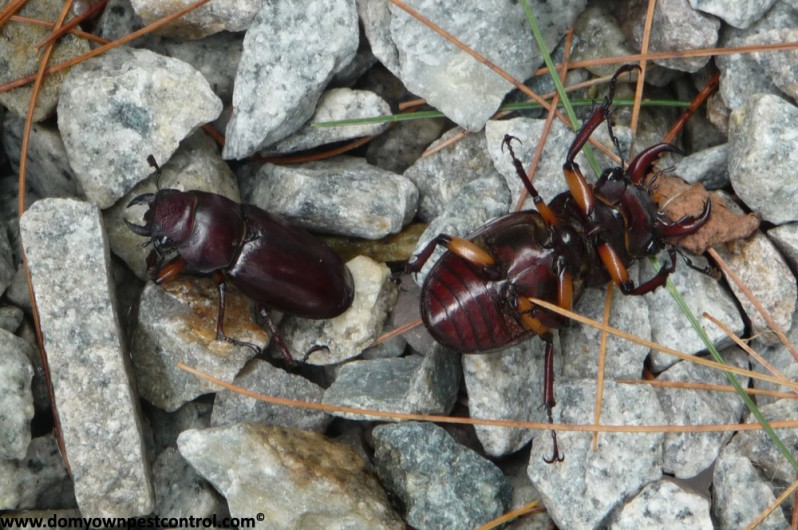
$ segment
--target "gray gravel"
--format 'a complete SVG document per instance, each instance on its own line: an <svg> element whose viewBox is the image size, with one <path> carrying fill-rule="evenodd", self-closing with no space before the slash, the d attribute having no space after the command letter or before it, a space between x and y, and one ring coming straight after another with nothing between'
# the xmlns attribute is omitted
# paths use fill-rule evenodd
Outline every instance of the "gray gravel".
<svg viewBox="0 0 798 530"><path fill-rule="evenodd" d="M601 433L595 453L590 432L559 431L560 464L545 464L552 447L548 430L388 421L349 412L328 413L253 401L201 380L176 367L179 361L262 394L317 403L401 412L543 422L543 341L535 338L490 354L463 356L438 345L421 326L377 349L368 347L381 332L418 318L418 285L443 251L438 249L420 274L394 282L402 264L375 258L388 244L415 253L440 233L463 237L515 207L523 187L501 142L508 133L525 168L540 142L545 116L536 111L497 117L502 100L522 101L512 85L388 1L241 2L217 0L181 22L75 67L48 87L29 139L27 213L19 223L15 189L28 89L0 94L0 412L0 510L77 509L82 516L261 517L260 528L471 528L538 498L548 513L510 523L507 528L745 527L796 475L762 432L686 433ZM235 289L228 289L225 332L263 350L216 340L217 290L211 279L185 275L162 286L147 281L145 239L130 232L125 221L142 224L143 207L127 208L132 198L161 189L206 190L274 212L348 250L354 240L370 240L369 256L346 256L356 287L353 308L330 320L271 314L294 358L308 361L287 367L270 337L251 317L251 299ZM712 61L722 73L719 91L676 144L690 156L667 158L677 175L719 190L766 222L750 239L715 246L792 338L797 338L798 176L796 155L798 56L794 51L719 56ZM727 384L724 374L608 336L601 423L608 425L719 424L753 421L734 393L624 384L650 374L659 381ZM655 13L651 51L682 50L798 41L798 3L782 0L660 0ZM523 81L543 63L517 1L443 3L413 0L406 3ZM564 31L575 26L571 61L638 53L645 6L636 0L532 2L546 45L561 57ZM672 282L728 363L766 373L701 314L716 316L738 336L754 336L753 346L789 378L798 378L795 361L738 291L688 267L680 258ZM555 336L555 423L592 424L601 333L574 322ZM665 288L642 297L624 297L616 288L608 325L691 355L704 356L703 346ZM644 97L689 99L711 74L707 56L650 63ZM567 189L561 168L574 131L555 120L533 182L546 201ZM164 2L112 0L94 31L115 39L163 16ZM615 112L615 132L625 156L659 141L679 110L648 107L633 139L627 108ZM20 249L27 253L71 477L56 446ZM444 118L320 127L321 122L399 113L399 103L421 97ZM0 30L0 51L43 39L29 26L11 22ZM773 396L754 398L771 420L796 418L795 402ZM604 287L587 289L574 308L581 316L603 319ZM323 161L311 157L367 135L380 135L369 145ZM65 55L83 53L89 46L71 35L61 40ZM2 82L34 69L21 54ZM428 224L420 240L402 240L413 221ZM777 509L763 527L785 528L788 514ZM629 270L635 280L655 274L646 261ZM222 148L200 127L207 123L226 136ZM626 75L617 85L617 98L632 97ZM581 153L576 160L591 183L596 177ZM796 447L794 431L779 430L788 447ZM568 83L586 80L588 71L570 71ZM602 125L594 138L614 149ZM610 75L617 66L604 64L591 74ZM146 160L151 154L163 169L158 177ZM575 98L603 98L602 88ZM591 114L590 105L576 108L581 120ZM774 390L775 385L753 381L753 387Z"/></svg>

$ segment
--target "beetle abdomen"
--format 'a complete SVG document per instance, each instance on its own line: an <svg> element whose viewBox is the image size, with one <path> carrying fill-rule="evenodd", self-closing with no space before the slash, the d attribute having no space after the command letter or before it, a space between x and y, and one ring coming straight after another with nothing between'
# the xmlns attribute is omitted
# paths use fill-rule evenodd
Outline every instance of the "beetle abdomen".
<svg viewBox="0 0 798 530"><path fill-rule="evenodd" d="M421 293L421 315L427 328L436 340L449 348L462 352L479 352L492 350L519 341L532 333L522 327L507 308L501 293L506 282L489 282L463 260L454 254L446 254L438 262L428 276Z"/></svg>
<svg viewBox="0 0 798 530"><path fill-rule="evenodd" d="M350 272L341 258L325 245L302 229L289 225L282 219L251 205L242 205L247 231L237 261L224 273L234 284L251 298L262 305L305 318L320 319L332 318L341 314L350 307L354 294L354 283Z"/></svg>

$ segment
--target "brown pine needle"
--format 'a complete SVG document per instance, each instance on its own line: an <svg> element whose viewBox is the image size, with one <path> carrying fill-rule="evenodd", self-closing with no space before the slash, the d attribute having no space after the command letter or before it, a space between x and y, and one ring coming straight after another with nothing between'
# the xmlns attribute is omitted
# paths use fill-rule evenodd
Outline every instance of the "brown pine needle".
<svg viewBox="0 0 798 530"><path fill-rule="evenodd" d="M26 4L27 0L15 0L10 2L7 6L0 11L0 27L7 23L10 18Z"/></svg>
<svg viewBox="0 0 798 530"><path fill-rule="evenodd" d="M596 425L600 424L601 407L603 396L605 373L606 351L607 340L608 334L606 330L602 330L600 334L600 340L598 366L596 385L596 400L594 412L594 422ZM609 283L606 290L603 317L603 322L606 327L609 323L612 300L614 291L613 284ZM598 431L593 433L593 450L598 452Z"/></svg>
<svg viewBox="0 0 798 530"><path fill-rule="evenodd" d="M792 494L798 490L798 481L791 484L777 499L755 518L746 528L746 530L752 530L756 528Z"/></svg>
<svg viewBox="0 0 798 530"><path fill-rule="evenodd" d="M665 143L673 143L676 137L685 126L688 121L698 109L717 88L719 84L720 74L717 70L709 80L704 88L694 97L689 106L679 117L661 142Z"/></svg>
<svg viewBox="0 0 798 530"><path fill-rule="evenodd" d="M618 380L617 382L621 384L636 385L649 385L655 387L680 389L689 390L699 390L719 392L734 393L738 392L735 388L729 385L722 385L702 383L671 381L662 381L654 379L655 380ZM754 388L744 388L743 390L750 395L755 395L771 397L779 399L798 399L798 397L795 393L774 391Z"/></svg>
<svg viewBox="0 0 798 530"><path fill-rule="evenodd" d="M571 62L569 68L574 69L608 65L617 65L635 62L673 59L680 58L690 58L720 55L746 54L764 52L793 50L798 49L798 42L781 42L779 43L761 44L721 48L708 48L679 51L650 52L646 54L639 53L620 56L600 58ZM536 71L534 75L545 75L548 71L543 67Z"/></svg>
<svg viewBox="0 0 798 530"><path fill-rule="evenodd" d="M375 346L390 339L394 337L402 334L422 324L422 320L419 318L402 325L387 332L386 332L372 342L369 347Z"/></svg>
<svg viewBox="0 0 798 530"><path fill-rule="evenodd" d="M758 380L768 381L781 386L786 386L794 390L798 390L798 382L784 381L778 378L729 365L721 364L707 359L686 354L633 335L616 328L604 325L583 316L561 308L555 304L540 299L530 298L533 303L553 312L600 330L606 329L607 332L622 338L686 361L752 378Z"/></svg>
<svg viewBox="0 0 798 530"><path fill-rule="evenodd" d="M708 313L705 312L701 315L712 322L717 326L741 348L772 374L784 381L790 381L787 377L772 365L737 336L726 326L717 319Z"/></svg>
<svg viewBox="0 0 798 530"><path fill-rule="evenodd" d="M642 59L639 63L640 69L638 76L635 92L634 104L632 109L632 113L630 127L635 134L637 130L641 106L640 103L642 99L647 65L647 61ZM646 55L649 49L651 32L656 4L656 0L649 0L647 10L641 47L641 54ZM628 155L630 159L633 157L634 151L634 138Z"/></svg>
<svg viewBox="0 0 798 530"><path fill-rule="evenodd" d="M490 530L515 519L524 516L545 511L545 507L540 506L540 500L534 500L526 505L505 514L480 526L475 530Z"/></svg>
<svg viewBox="0 0 798 530"><path fill-rule="evenodd" d="M168 24L189 12L209 2L211 0L197 0L197 1L174 13L123 37L114 41L108 43L82 55L73 58L67 61L51 66L44 71L45 76L61 71L105 52L120 45L125 44ZM0 85L0 92L6 92L28 84L34 80L35 76L27 76L11 82Z"/></svg>
<svg viewBox="0 0 798 530"><path fill-rule="evenodd" d="M541 158L544 147L548 138L555 114L559 101L559 94L555 92L551 98L551 105L548 110L544 125L531 162L527 172L527 176L530 182L532 182ZM559 77L561 84L565 87L573 33L573 28L569 28L565 38L564 55L563 61L560 66ZM527 188L523 187L513 211L520 211L527 196Z"/></svg>
<svg viewBox="0 0 798 530"><path fill-rule="evenodd" d="M40 355L53 416L56 439L67 471L71 476L71 470L62 435L62 430L57 410L55 396L49 369L49 365L43 335L41 331L40 319L26 254L23 248L22 261L27 281L28 294L32 304L32 315L34 320L36 340ZM43 82L45 69L53 51L53 44L49 44L45 49L40 60L32 89L21 143L19 169L18 192L18 213L20 220L25 210L27 157L28 154L30 137L33 122L33 118L40 89ZM71 6L71 0L64 3L58 19L52 27L53 32L57 32L67 15Z"/></svg>
<svg viewBox="0 0 798 530"><path fill-rule="evenodd" d="M324 404L263 395L236 386L179 362L175 365L181 369L218 386L248 397L269 403L278 405L325 411L331 413L347 413L378 418L409 421L423 421L452 424L473 425L518 428L534 430L551 430L577 432L650 433L655 432L720 432L761 430L762 426L758 423L699 425L590 425L554 424L538 422L529 422L510 420L456 417L394 412ZM770 421L771 427L775 429L798 428L798 420Z"/></svg>
<svg viewBox="0 0 798 530"><path fill-rule="evenodd" d="M790 352L795 360L798 362L798 351L791 343L782 329L765 309L750 289L746 286L742 280L729 266L714 249L710 247L707 252L726 275L732 280L765 320L769 327L778 337L784 345Z"/></svg>
<svg viewBox="0 0 798 530"><path fill-rule="evenodd" d="M54 23L24 16L14 15L10 19L11 21L48 27L53 27ZM68 32L78 37L102 44L107 44L107 40L90 33L77 29L72 28Z"/></svg>
<svg viewBox="0 0 798 530"><path fill-rule="evenodd" d="M88 10L80 15L75 17L65 24L57 31L53 32L48 38L36 46L38 51L39 50L60 38L67 33L69 33L76 26L85 20L90 18L103 9L107 3L107 0L101 0L95 4Z"/></svg>

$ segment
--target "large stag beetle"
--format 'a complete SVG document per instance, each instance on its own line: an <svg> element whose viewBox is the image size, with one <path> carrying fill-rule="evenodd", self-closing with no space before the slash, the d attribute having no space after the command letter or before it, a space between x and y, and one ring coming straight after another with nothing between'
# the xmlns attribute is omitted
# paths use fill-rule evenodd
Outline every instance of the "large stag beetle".
<svg viewBox="0 0 798 530"><path fill-rule="evenodd" d="M127 206L148 205L143 226L127 222L128 227L136 234L150 238L153 249L148 258L148 275L158 284L169 281L182 272L211 275L218 285L219 307L216 328L217 339L254 347L225 335L223 328L225 304L225 280L229 281L256 303L256 312L265 328L276 340L286 361L293 362L292 357L269 315L268 308L310 319L325 319L338 316L351 306L354 294L353 279L343 260L323 243L305 231L253 205L240 204L220 195L201 191L181 191L174 189L162 189L155 193L142 194L133 199ZM155 159L150 155L148 162L160 171Z"/></svg>
<svg viewBox="0 0 798 530"><path fill-rule="evenodd" d="M490 222L464 239L440 234L407 264L408 272L419 272L439 244L448 250L431 269L422 286L420 308L424 324L438 342L456 351L467 353L497 350L537 335L545 341L544 403L550 424L554 405L552 330L568 324L563 317L533 304L531 297L549 301L570 311L585 288L613 281L624 294L643 295L664 284L675 267L675 248L666 239L692 234L701 228L710 217L709 201L700 215L669 223L657 209L644 180L653 162L662 152L676 150L668 144L659 144L642 151L626 168L616 167L606 170L594 185L589 185L574 159L599 125L609 118L615 82L619 75L637 67L627 65L619 69L612 78L608 98L594 112L577 134L567 154L563 170L570 191L557 196L547 205L538 194L511 148L512 137L506 136L503 143L509 150L517 173L534 201L536 209L508 214ZM670 261L655 275L637 286L630 279L627 269L634 260L655 254L665 249ZM553 454L546 462L561 461L556 435L553 431ZM613 143L619 144L609 128Z"/></svg>

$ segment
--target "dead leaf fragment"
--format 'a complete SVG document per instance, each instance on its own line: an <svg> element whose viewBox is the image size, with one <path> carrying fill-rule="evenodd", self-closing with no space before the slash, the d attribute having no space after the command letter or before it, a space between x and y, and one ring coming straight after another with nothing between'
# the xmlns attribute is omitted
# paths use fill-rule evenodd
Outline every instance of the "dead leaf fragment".
<svg viewBox="0 0 798 530"><path fill-rule="evenodd" d="M700 184L688 184L679 177L660 173L654 183L652 197L669 221L675 222L684 217L700 215L707 199L711 197L711 214L706 224L694 234L670 241L697 254L702 254L711 246L749 237L759 226L760 220L756 214L738 214L729 209L718 192L709 192Z"/></svg>

